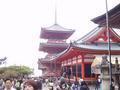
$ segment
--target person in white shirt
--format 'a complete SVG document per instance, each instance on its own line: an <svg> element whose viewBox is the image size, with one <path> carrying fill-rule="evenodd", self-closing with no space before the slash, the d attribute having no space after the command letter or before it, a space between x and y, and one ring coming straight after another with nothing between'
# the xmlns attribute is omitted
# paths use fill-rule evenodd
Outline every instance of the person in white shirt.
<svg viewBox="0 0 120 90"><path fill-rule="evenodd" d="M6 79L4 83L5 87L4 90L15 90L17 89L13 88L12 80L10 79Z"/></svg>
<svg viewBox="0 0 120 90"><path fill-rule="evenodd" d="M83 80L81 77L79 80L79 84L81 85L81 83Z"/></svg>

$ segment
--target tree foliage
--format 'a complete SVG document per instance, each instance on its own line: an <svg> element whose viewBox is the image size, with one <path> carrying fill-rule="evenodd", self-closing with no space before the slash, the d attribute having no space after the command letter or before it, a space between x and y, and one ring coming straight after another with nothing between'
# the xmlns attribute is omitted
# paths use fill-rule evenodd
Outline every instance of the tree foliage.
<svg viewBox="0 0 120 90"><path fill-rule="evenodd" d="M4 67L0 68L0 78L8 78L9 77L14 78L27 76L33 73L33 69L30 68L26 66L11 66L7 67Z"/></svg>

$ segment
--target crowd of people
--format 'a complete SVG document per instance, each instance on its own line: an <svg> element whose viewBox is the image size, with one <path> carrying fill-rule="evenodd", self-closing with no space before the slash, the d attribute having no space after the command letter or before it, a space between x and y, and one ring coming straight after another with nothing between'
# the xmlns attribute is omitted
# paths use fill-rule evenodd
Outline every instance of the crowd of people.
<svg viewBox="0 0 120 90"><path fill-rule="evenodd" d="M62 76L58 78L59 77L55 78L28 78L24 79L26 78L20 79L10 79L12 78L2 79L0 81L0 90L45 90L45 87L49 89L50 90L90 90L90 89L86 82L81 79L77 80L76 77L73 82L72 82L67 79L66 79L64 75L62 75ZM94 89L97 90L98 90L99 87L98 87L96 88Z"/></svg>
<svg viewBox="0 0 120 90"><path fill-rule="evenodd" d="M7 78L5 79L1 79L0 82L0 90L42 90L42 84L41 79L35 79L31 78L23 79L25 78L21 79L15 79Z"/></svg>
<svg viewBox="0 0 120 90"><path fill-rule="evenodd" d="M46 87L50 90L90 90L86 82L82 80L82 79L78 81L76 79L73 83L69 83L69 81L65 80L67 79L63 77L65 76L62 76L58 78L49 78L45 79L39 78L35 79L37 78L31 78L23 79L25 78L21 79L10 79L12 78L2 79L0 81L0 90L44 90L44 87ZM54 88L55 87L57 88Z"/></svg>
<svg viewBox="0 0 120 90"><path fill-rule="evenodd" d="M45 81L43 85L44 87L48 87L49 89L50 90L90 90L86 82L84 81L82 80L84 79L81 79L77 80L76 77L74 81L69 81L66 77L65 79L64 73L61 77L53 79L54 78L45 79ZM55 87L57 88L54 88Z"/></svg>

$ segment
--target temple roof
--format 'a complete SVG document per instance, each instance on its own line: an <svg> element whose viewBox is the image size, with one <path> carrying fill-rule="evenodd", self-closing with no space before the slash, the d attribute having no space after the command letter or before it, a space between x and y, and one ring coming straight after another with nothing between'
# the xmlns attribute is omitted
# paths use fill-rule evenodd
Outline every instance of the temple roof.
<svg viewBox="0 0 120 90"><path fill-rule="evenodd" d="M81 49L96 50L98 51L101 50L99 51L103 50L104 52L104 50L108 51L108 43L96 43L94 44L77 44L79 45L75 44L75 47L79 47ZM111 43L111 50L114 51L120 51L120 43Z"/></svg>
<svg viewBox="0 0 120 90"><path fill-rule="evenodd" d="M89 54L90 52L91 51L99 51L95 53L98 53L102 51L103 51L103 53L107 52L108 50L108 36L106 27L98 27L96 28L81 38L73 43L72 46L79 49L81 53L82 52L87 51ZM110 29L110 41L111 51L113 51L120 52L120 37L112 28L108 28L109 31Z"/></svg>
<svg viewBox="0 0 120 90"><path fill-rule="evenodd" d="M83 43L76 45L77 44L72 44L69 48L59 54L55 55L57 56L53 58L54 62L56 59L58 63L64 60L66 60L74 57L80 55L84 54L85 55L92 55L90 54L95 55L101 55L108 54L108 44L107 43L103 43L91 44L82 44ZM120 55L120 43L112 43L111 46L111 54L114 55Z"/></svg>
<svg viewBox="0 0 120 90"><path fill-rule="evenodd" d="M72 29L68 29L61 26L57 24L55 24L49 27L41 28L41 31L40 38L49 39L67 39L76 31Z"/></svg>
<svg viewBox="0 0 120 90"><path fill-rule="evenodd" d="M107 42L108 40L107 28L106 27L98 27L94 29L84 36L76 41L74 42L77 43L89 43L92 42L90 43L97 42ZM119 44L120 40L120 36L111 28L108 28L110 31L110 36L111 42L118 42Z"/></svg>
<svg viewBox="0 0 120 90"><path fill-rule="evenodd" d="M67 43L40 43L40 45L39 50L42 51L52 54L59 53L65 50L65 48L66 50L69 44Z"/></svg>
<svg viewBox="0 0 120 90"><path fill-rule="evenodd" d="M109 27L115 28L119 28L120 30L120 4L117 5L117 6L108 11L109 25ZM104 15L101 15L97 17L92 19L91 21L93 21L95 23L100 25L101 26L106 26L106 14L102 14Z"/></svg>

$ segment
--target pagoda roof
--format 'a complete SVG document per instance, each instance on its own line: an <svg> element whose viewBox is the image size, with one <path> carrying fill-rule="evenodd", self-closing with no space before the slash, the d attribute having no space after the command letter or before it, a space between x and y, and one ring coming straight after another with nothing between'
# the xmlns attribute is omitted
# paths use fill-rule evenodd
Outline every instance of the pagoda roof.
<svg viewBox="0 0 120 90"><path fill-rule="evenodd" d="M40 43L40 45L39 50L42 51L52 54L59 53L65 50L65 48L66 50L69 44L67 43Z"/></svg>
<svg viewBox="0 0 120 90"><path fill-rule="evenodd" d="M43 69L41 70L48 68L46 66L41 63L40 58L38 61L38 69Z"/></svg>
<svg viewBox="0 0 120 90"><path fill-rule="evenodd" d="M107 42L108 40L107 28L105 27L97 27L84 36L76 41L74 42L77 43L88 43L101 42ZM109 31L110 29L110 38L112 41L113 42L118 42L119 44L120 40L120 36L111 28L108 28ZM101 39L103 40L100 40Z"/></svg>
<svg viewBox="0 0 120 90"><path fill-rule="evenodd" d="M57 54L49 54L45 56L47 57L40 59L41 63L45 63L56 62L57 59L68 51L71 46L70 47L71 44L68 45L70 46L66 47L68 48L63 51Z"/></svg>
<svg viewBox="0 0 120 90"><path fill-rule="evenodd" d="M42 58L38 60L43 64L48 64L52 62L50 61L53 61L57 54L49 54L44 57L46 58Z"/></svg>
<svg viewBox="0 0 120 90"><path fill-rule="evenodd" d="M57 24L55 24L49 27L47 27L41 28L40 38L49 39L67 39L76 31L72 29L68 29L61 26Z"/></svg>
<svg viewBox="0 0 120 90"><path fill-rule="evenodd" d="M120 30L120 4L119 4L110 10L108 12L109 26L110 27L115 28L119 28ZM102 14L104 15L101 15L97 17L92 19L91 21L93 21L95 23L100 25L101 26L106 26L106 14Z"/></svg>

